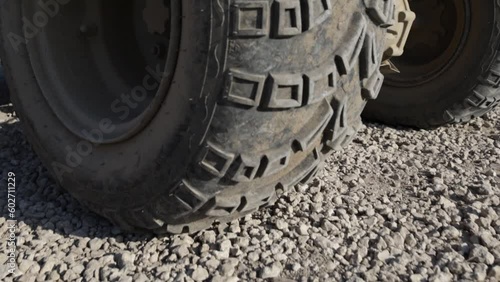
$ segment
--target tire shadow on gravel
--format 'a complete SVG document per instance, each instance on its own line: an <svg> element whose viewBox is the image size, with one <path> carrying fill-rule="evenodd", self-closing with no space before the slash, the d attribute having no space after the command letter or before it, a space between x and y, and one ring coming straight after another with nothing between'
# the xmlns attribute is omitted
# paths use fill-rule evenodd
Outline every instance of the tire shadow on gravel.
<svg viewBox="0 0 500 282"><path fill-rule="evenodd" d="M482 116L476 118L467 123L454 123L438 126L434 128L423 129L415 126L411 126L388 124L365 118L362 119L364 125L368 127L379 129L388 128L393 129L398 131L407 132L429 131L430 132L442 129L457 127L464 128L471 124L474 125L478 120L485 121L492 121L491 112Z"/></svg>
<svg viewBox="0 0 500 282"><path fill-rule="evenodd" d="M120 241L126 242L133 241L143 241L151 239L153 236L149 234L136 234L126 233L114 226L107 220L95 214L75 200L70 194L58 187L40 161L23 134L21 125L17 118L13 117L11 110L0 107L0 113L4 118L0 120L0 168L1 172L0 187L6 187L8 173L13 172L16 176L16 218L19 228L27 224L31 229L45 233L49 230L66 237L108 238L113 237ZM0 204L2 210L0 217L0 226L4 224L9 220L7 206L7 197L0 197Z"/></svg>

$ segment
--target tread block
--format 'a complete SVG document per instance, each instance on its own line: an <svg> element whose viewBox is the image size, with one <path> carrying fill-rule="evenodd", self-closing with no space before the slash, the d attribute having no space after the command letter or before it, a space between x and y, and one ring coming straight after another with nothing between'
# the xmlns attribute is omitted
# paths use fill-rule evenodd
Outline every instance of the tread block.
<svg viewBox="0 0 500 282"><path fill-rule="evenodd" d="M349 35L348 37L339 50L336 58L336 62L338 70L341 75L345 75L350 72L352 68L357 61L363 47L366 34L367 24L365 17L360 13L355 13L351 21L351 24L347 33Z"/></svg>
<svg viewBox="0 0 500 282"><path fill-rule="evenodd" d="M251 211L255 211L262 207L268 206L274 203L277 199L276 191L273 186L269 186L259 190L257 195L255 192L246 194L246 199L247 201L245 205L240 208L239 212L246 213Z"/></svg>
<svg viewBox="0 0 500 282"><path fill-rule="evenodd" d="M335 150L340 150L342 149L342 145L346 142L343 141L350 135L349 132L349 128L339 128L333 135L331 139L326 144L331 148Z"/></svg>
<svg viewBox="0 0 500 282"><path fill-rule="evenodd" d="M332 7L331 0L307 0L308 13L306 21L307 25L304 29L310 29L314 27L319 25L332 15L332 10L331 12Z"/></svg>
<svg viewBox="0 0 500 282"><path fill-rule="evenodd" d="M300 34L302 33L302 9L301 5L300 0L276 0L275 3L276 10L275 14L277 15L278 19L274 28L274 31L277 37L288 37Z"/></svg>
<svg viewBox="0 0 500 282"><path fill-rule="evenodd" d="M384 78L383 74L379 71L379 64L382 59L381 56L381 52L378 52L377 47L376 41L375 37L371 34L367 34L364 41L364 45L363 49L361 53L360 62L360 74L362 82L362 94L364 99L369 100L376 99L381 89L383 84Z"/></svg>
<svg viewBox="0 0 500 282"><path fill-rule="evenodd" d="M338 77L337 76L337 71L335 65L331 64L322 69L317 70L305 75L305 83L308 87L307 92L308 93L307 98L306 104L311 105L309 104L317 103L334 94L336 90Z"/></svg>
<svg viewBox="0 0 500 282"><path fill-rule="evenodd" d="M248 106L255 107L259 105L260 103L266 79L266 76L262 75L252 74L241 71L235 69L231 69L228 74L227 81L226 91L225 95L226 99L232 102L243 105Z"/></svg>
<svg viewBox="0 0 500 282"><path fill-rule="evenodd" d="M364 0L365 5L368 13L373 21L378 25L383 27L387 27L393 24L394 15L395 7L393 0Z"/></svg>
<svg viewBox="0 0 500 282"><path fill-rule="evenodd" d="M190 225L186 225L180 224L179 225L175 224L169 224L166 226L166 230L168 233L175 234L190 233L195 231L199 229L194 229L194 230L190 228ZM204 225L204 226L200 228L200 230L206 228L212 224L210 222L210 225Z"/></svg>
<svg viewBox="0 0 500 282"><path fill-rule="evenodd" d="M454 115L448 110L446 110L443 114L443 120L447 123L453 122L455 119Z"/></svg>
<svg viewBox="0 0 500 282"><path fill-rule="evenodd" d="M332 16L332 0L274 0L271 7L269 0L232 0L231 7L231 33L234 37L241 38L251 38L268 36L274 38L286 38L299 35L319 25Z"/></svg>
<svg viewBox="0 0 500 282"><path fill-rule="evenodd" d="M362 81L362 94L364 99L371 100L376 99L383 85L384 77L384 76L378 69L371 77Z"/></svg>
<svg viewBox="0 0 500 282"><path fill-rule="evenodd" d="M487 78L486 77L486 82L490 84L492 86L496 88L500 87L500 73L495 71L490 71Z"/></svg>
<svg viewBox="0 0 500 282"><path fill-rule="evenodd" d="M310 147L314 145L318 138L322 136L325 129L329 124L334 113L329 101L324 100L322 104L315 110L316 114L311 118L311 123L314 127L312 129L303 130L297 134L297 138L295 142L299 144L301 151L307 151Z"/></svg>
<svg viewBox="0 0 500 282"><path fill-rule="evenodd" d="M241 155L238 159L239 165L236 171L232 180L240 182L246 182L250 181L254 179L257 173L260 163L260 159L254 159L248 156Z"/></svg>
<svg viewBox="0 0 500 282"><path fill-rule="evenodd" d="M337 89L337 85L339 77L335 62L333 60L323 64L323 65L303 74L272 73L267 75L249 73L236 69L231 69L227 74L224 98L225 100L248 107L255 107L262 106L263 109L283 109L294 108L318 103L334 94Z"/></svg>
<svg viewBox="0 0 500 282"><path fill-rule="evenodd" d="M349 127L347 123L346 112L347 102L345 97L343 100L334 101L333 105L334 109L334 116L332 120L332 124L329 129L325 133L325 145L335 150L341 149L341 145L342 145L346 135Z"/></svg>
<svg viewBox="0 0 500 282"><path fill-rule="evenodd" d="M270 11L269 2L266 0L247 1L239 0L235 0L231 7L233 19L232 24L232 34L241 37L262 37L268 35L269 31L270 21L269 17Z"/></svg>
<svg viewBox="0 0 500 282"><path fill-rule="evenodd" d="M349 126L344 125L343 127L337 127L338 131L331 131L330 137L326 143L327 146L335 150L339 150L345 147L352 142L360 128L361 128L362 124L361 120L356 121L358 122L354 122L354 124Z"/></svg>
<svg viewBox="0 0 500 282"><path fill-rule="evenodd" d="M230 215L237 211L237 209L240 205L241 200L241 196L227 197L217 197L217 196L211 201L213 201L212 206L207 210L205 214L208 216L215 217L222 217Z"/></svg>
<svg viewBox="0 0 500 282"><path fill-rule="evenodd" d="M476 90L474 90L472 95L467 98L466 101L469 105L475 107L479 107L486 101L486 97L481 94Z"/></svg>
<svg viewBox="0 0 500 282"><path fill-rule="evenodd" d="M224 176L235 157L233 153L227 153L210 142L208 142L208 147L205 155L203 159L200 163L201 167L208 171L216 176L220 177Z"/></svg>
<svg viewBox="0 0 500 282"><path fill-rule="evenodd" d="M313 158L316 160L313 164L307 171L308 171L302 178L299 183L304 184L306 184L314 178L315 178L317 174L322 168L321 164L322 160L321 159L321 155L318 150L319 149L315 148L312 153Z"/></svg>
<svg viewBox="0 0 500 282"><path fill-rule="evenodd" d="M317 138L321 136L326 128L330 122L334 114L334 111L331 106L329 102L325 100L316 110L316 115L311 119L312 123L316 125L313 130L308 130L305 134L300 137L299 141L301 148L306 149L311 147L317 139Z"/></svg>
<svg viewBox="0 0 500 282"><path fill-rule="evenodd" d="M274 174L284 169L288 166L291 154L291 151L287 148L283 150L278 150L271 152L267 154L266 155L268 161L264 171L262 175L262 177L266 177Z"/></svg>
<svg viewBox="0 0 500 282"><path fill-rule="evenodd" d="M472 95L467 98L466 101L470 106L482 109L486 109L490 108L496 104L496 98L492 97L487 97L479 93L478 90L474 90Z"/></svg>
<svg viewBox="0 0 500 282"><path fill-rule="evenodd" d="M280 109L299 107L302 105L303 91L303 87L304 83L303 79L301 75L287 74L270 74L270 80L272 85L268 105L269 108Z"/></svg>
<svg viewBox="0 0 500 282"><path fill-rule="evenodd" d="M293 187L298 184L308 176L312 171L314 175L314 170L318 167L321 162L321 155L320 151L315 147L312 152L310 152L308 156L303 160L303 162L293 169L289 176L289 177L279 180L283 187Z"/></svg>
<svg viewBox="0 0 500 282"><path fill-rule="evenodd" d="M365 40L363 48L360 59L360 66L361 78L363 79L371 77L375 71L379 70L379 65L382 59L381 56L382 52L378 51L375 37L371 34L366 34Z"/></svg>
<svg viewBox="0 0 500 282"><path fill-rule="evenodd" d="M190 213L198 209L206 203L207 199L204 195L185 180L183 180L174 191L173 194L174 198L180 203L183 208L183 210L178 217L182 216L188 213Z"/></svg>

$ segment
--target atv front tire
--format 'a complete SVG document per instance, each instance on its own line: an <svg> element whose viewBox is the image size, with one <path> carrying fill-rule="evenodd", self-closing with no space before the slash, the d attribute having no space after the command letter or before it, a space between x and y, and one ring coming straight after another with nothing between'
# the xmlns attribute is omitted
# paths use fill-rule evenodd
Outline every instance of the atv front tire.
<svg viewBox="0 0 500 282"><path fill-rule="evenodd" d="M390 124L414 126L421 128L432 128L448 124L466 122L487 113L500 103L500 21L500 5L498 1L448 0L444 1L411 1L412 10L418 15L402 57L392 59L402 73L386 75L386 79L378 100L369 103L364 113L365 118Z"/></svg>
<svg viewBox="0 0 500 282"><path fill-rule="evenodd" d="M327 0L254 0L210 1L184 0L160 1L153 7L146 6L153 1L124 1L120 6L77 1L61 4L45 26L29 34L21 19L32 19L40 10L35 1L7 0L0 12L1 51L14 104L35 150L59 183L85 205L127 230L145 230L160 233L194 232L209 227L215 221L228 221L242 216L274 202L279 194L300 182L312 178L328 152L346 145L353 137L361 123L360 115L367 101L377 96L383 80L379 67L384 44L384 29L392 15L392 0L331 1ZM160 20L141 14L162 11L169 13ZM29 40L20 42L15 40L29 35ZM157 83L161 70L165 73Z"/></svg>

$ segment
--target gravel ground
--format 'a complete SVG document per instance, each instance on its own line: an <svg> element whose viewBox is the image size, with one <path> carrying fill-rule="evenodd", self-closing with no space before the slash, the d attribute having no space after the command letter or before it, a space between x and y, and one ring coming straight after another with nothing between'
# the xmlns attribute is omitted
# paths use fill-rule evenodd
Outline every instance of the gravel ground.
<svg viewBox="0 0 500 282"><path fill-rule="evenodd" d="M88 280L137 281L160 280L183 281L243 281L268 278L284 281L380 280L384 281L407 280L413 281L500 280L500 109L486 117L463 126L452 126L433 131L421 131L368 124L348 150L337 153L329 159L325 171L311 185L298 187L281 198L276 205L228 225L222 225L198 234L157 238L152 236L125 234L79 204L66 193L57 188L24 138L17 121L4 114L0 126L0 167L3 175L1 187L5 187L7 171L16 172L18 181L17 202L18 237L17 256L18 271L14 278L6 275L6 208L0 218L1 249L0 262L0 281ZM6 196L1 196L0 206L6 207Z"/></svg>

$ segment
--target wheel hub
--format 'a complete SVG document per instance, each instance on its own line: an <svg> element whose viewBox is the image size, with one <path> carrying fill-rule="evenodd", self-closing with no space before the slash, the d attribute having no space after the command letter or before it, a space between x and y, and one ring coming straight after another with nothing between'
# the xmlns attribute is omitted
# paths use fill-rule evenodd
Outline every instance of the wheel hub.
<svg viewBox="0 0 500 282"><path fill-rule="evenodd" d="M95 143L110 143L122 141L131 137L146 126L159 108L168 90L175 67L180 38L180 1L148 0L126 0L119 3L108 1L73 1L61 7L61 11L50 20L42 33L31 41L28 47L34 71L44 96L54 113L66 127L76 135ZM24 1L25 16L36 14L41 8L32 1Z"/></svg>

